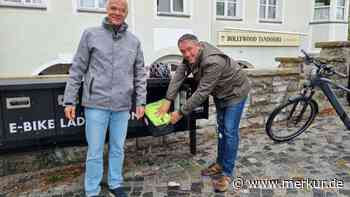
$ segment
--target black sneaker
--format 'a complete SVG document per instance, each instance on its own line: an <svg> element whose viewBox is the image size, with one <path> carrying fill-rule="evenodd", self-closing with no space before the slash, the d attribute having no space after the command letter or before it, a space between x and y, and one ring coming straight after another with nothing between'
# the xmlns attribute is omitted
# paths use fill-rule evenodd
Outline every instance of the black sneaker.
<svg viewBox="0 0 350 197"><path fill-rule="evenodd" d="M123 188L122 187L118 187L114 189L109 189L109 196L112 197L127 197L127 194L125 193Z"/></svg>

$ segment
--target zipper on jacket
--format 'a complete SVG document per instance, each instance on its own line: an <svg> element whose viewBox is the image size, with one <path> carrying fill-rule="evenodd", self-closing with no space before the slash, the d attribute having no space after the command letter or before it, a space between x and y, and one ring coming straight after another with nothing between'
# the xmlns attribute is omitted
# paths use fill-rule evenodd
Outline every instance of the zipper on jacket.
<svg viewBox="0 0 350 197"><path fill-rule="evenodd" d="M113 36L113 38L112 47L112 68L111 72L112 78L111 76L111 81L115 81L113 80L114 78L115 67L114 62L115 61L114 58L115 46L117 43L118 39L116 36L115 40ZM112 93L109 99L109 103L111 109L112 108L113 102L112 97ZM113 91L113 84L111 84L110 88L111 94ZM114 35L115 32L113 30L113 35Z"/></svg>
<svg viewBox="0 0 350 197"><path fill-rule="evenodd" d="M94 80L93 76L90 82L89 89L89 98L92 92L92 88Z"/></svg>

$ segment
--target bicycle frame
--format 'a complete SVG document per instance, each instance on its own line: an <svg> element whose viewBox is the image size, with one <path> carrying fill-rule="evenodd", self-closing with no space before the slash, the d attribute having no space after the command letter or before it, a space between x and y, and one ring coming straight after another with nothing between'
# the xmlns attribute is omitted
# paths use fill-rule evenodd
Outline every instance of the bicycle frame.
<svg viewBox="0 0 350 197"><path fill-rule="evenodd" d="M350 89L336 83L336 81L330 79L330 76L336 75L342 77L347 77L345 74L338 72L332 67L324 63L319 60L309 56L305 51L301 50L304 55L304 63L308 65L311 64L316 67L310 71L310 76L298 96L289 97L287 102L281 104L272 111L267 120L266 127L266 132L271 139L278 142L284 142L292 139L298 136L308 128L314 120L318 111L318 105L316 101L312 99L316 91L315 88L319 87L328 100L347 129L350 130L350 119L335 94L334 88L337 88L350 94Z"/></svg>
<svg viewBox="0 0 350 197"><path fill-rule="evenodd" d="M337 84L328 78L323 77L319 76L319 73L317 73L316 77L310 80L312 88L313 87L320 87L320 88L327 98L328 100L336 111L336 112L346 127L346 128L350 130L350 120L344 109L340 103L339 102L334 92L330 86L333 86L341 89L346 92L350 93L350 89L347 88L341 85ZM310 97L312 97L312 93Z"/></svg>

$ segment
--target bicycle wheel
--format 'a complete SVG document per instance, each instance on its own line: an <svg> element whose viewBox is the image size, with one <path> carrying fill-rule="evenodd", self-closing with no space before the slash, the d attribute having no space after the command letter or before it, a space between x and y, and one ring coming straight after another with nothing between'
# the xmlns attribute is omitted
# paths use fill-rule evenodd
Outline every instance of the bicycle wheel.
<svg viewBox="0 0 350 197"><path fill-rule="evenodd" d="M266 124L266 131L268 136L273 140L278 142L282 142L290 140L298 136L308 128L315 118L317 111L317 103L313 100L308 101L302 98L300 98L290 101L285 104L281 105L275 109L273 111L270 115Z"/></svg>

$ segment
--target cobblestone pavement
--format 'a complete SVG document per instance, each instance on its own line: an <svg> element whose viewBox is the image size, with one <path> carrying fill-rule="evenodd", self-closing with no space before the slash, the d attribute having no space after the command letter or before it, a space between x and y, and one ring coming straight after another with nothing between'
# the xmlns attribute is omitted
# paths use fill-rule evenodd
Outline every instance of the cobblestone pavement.
<svg viewBox="0 0 350 197"><path fill-rule="evenodd" d="M242 130L239 157L237 161L235 181L236 189L232 187L228 193L214 193L212 187L210 178L200 176L200 170L215 160L216 150L216 135L214 126L198 130L197 153L194 157L189 152L189 142L187 133L172 134L165 138L142 138L137 140L133 139L127 141L125 165L125 188L130 196L151 197L170 197L174 196L185 197L208 197L239 196L266 197L289 196L322 197L350 196L350 131L347 131L338 118L330 116L316 119L311 128L306 132L293 141L286 143L275 143L269 139L263 130L250 131ZM82 185L84 166L81 162L73 165L63 166L42 171L1 177L0 182L0 196L50 196L55 197L84 196ZM275 185L276 182L260 182L261 188L247 184L247 182L253 183L254 180L272 180L279 181L279 185ZM106 178L102 182L103 194L106 194ZM327 180L328 187L322 188L321 180ZM240 181L246 183L240 186Z"/></svg>

